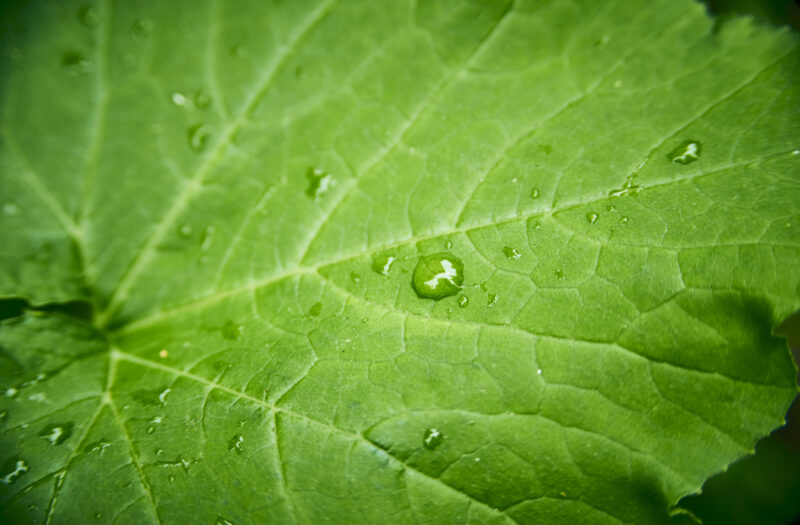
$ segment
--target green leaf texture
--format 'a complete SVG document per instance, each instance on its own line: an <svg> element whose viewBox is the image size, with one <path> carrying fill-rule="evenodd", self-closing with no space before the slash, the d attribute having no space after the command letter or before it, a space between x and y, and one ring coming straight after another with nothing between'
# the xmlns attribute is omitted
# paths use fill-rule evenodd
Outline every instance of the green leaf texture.
<svg viewBox="0 0 800 525"><path fill-rule="evenodd" d="M715 22L692 0L543 1L389 0L266 1L40 0L2 6L0 149L0 296L33 306L0 326L0 501L4 518L14 523L660 523L683 517L674 505L780 425L796 390L795 369L785 343L771 329L800 305L800 56L797 36L740 19ZM63 304L92 304L88 321Z"/></svg>

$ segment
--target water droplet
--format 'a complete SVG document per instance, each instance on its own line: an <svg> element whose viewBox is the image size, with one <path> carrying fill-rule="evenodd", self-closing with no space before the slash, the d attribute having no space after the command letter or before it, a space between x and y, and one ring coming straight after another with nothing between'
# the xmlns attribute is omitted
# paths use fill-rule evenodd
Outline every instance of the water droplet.
<svg viewBox="0 0 800 525"><path fill-rule="evenodd" d="M311 317L315 317L320 315L322 308L322 303L320 302L316 302L308 311L308 316Z"/></svg>
<svg viewBox="0 0 800 525"><path fill-rule="evenodd" d="M469 298L465 295L461 295L458 299L458 304L461 308L465 308L468 306L469 302Z"/></svg>
<svg viewBox="0 0 800 525"><path fill-rule="evenodd" d="M146 433L148 434L152 434L155 430L155 427L153 426L148 426L146 429Z"/></svg>
<svg viewBox="0 0 800 525"><path fill-rule="evenodd" d="M626 180L622 187L618 189L610 191L608 196L617 197L621 197L630 194L637 194L641 190L641 186L634 184L634 175L630 175Z"/></svg>
<svg viewBox="0 0 800 525"><path fill-rule="evenodd" d="M165 406L166 404L166 396L171 392L171 388L166 388L158 397L159 403L160 401L161 406Z"/></svg>
<svg viewBox="0 0 800 525"><path fill-rule="evenodd" d="M540 196L540 192L538 187L533 187L535 188L532 188L530 196L534 199L538 199Z"/></svg>
<svg viewBox="0 0 800 525"><path fill-rule="evenodd" d="M211 133L211 128L205 124L199 123L201 124L196 124L188 128L187 132L188 142L191 149L196 152L201 152L205 147Z"/></svg>
<svg viewBox="0 0 800 525"><path fill-rule="evenodd" d="M5 396L11 398L15 397L18 393L19 392L16 388L12 387L9 387L5 392Z"/></svg>
<svg viewBox="0 0 800 525"><path fill-rule="evenodd" d="M101 519L103 515L101 512L98 512L94 515L95 519Z"/></svg>
<svg viewBox="0 0 800 525"><path fill-rule="evenodd" d="M210 96L204 89L200 88L195 94L194 101L196 107L200 109L205 109L209 107L212 101Z"/></svg>
<svg viewBox="0 0 800 525"><path fill-rule="evenodd" d="M180 236L186 238L190 237L192 233L192 226L187 224L183 224L185 225L180 226L178 230L179 237Z"/></svg>
<svg viewBox="0 0 800 525"><path fill-rule="evenodd" d="M94 442L90 443L84 447L84 452L88 453L93 452L98 452L101 456L105 449L112 445L108 442L102 440Z"/></svg>
<svg viewBox="0 0 800 525"><path fill-rule="evenodd" d="M168 350L164 349L163 349L159 351L159 358L164 359L166 359L168 356L169 355Z"/></svg>
<svg viewBox="0 0 800 525"><path fill-rule="evenodd" d="M69 74L73 74L74 75L87 73L91 71L91 64L81 53L73 51L63 53L61 60L61 64Z"/></svg>
<svg viewBox="0 0 800 525"><path fill-rule="evenodd" d="M460 291L464 280L464 271L463 262L449 253L444 252L420 257L413 274L412 286L418 297L437 300L454 295Z"/></svg>
<svg viewBox="0 0 800 525"><path fill-rule="evenodd" d="M556 269L554 273L557 278L560 279L564 279L565 277L565 275L562 269Z"/></svg>
<svg viewBox="0 0 800 525"><path fill-rule="evenodd" d="M235 525L230 521L225 518L221 515L217 513L217 520L215 525Z"/></svg>
<svg viewBox="0 0 800 525"><path fill-rule="evenodd" d="M628 223L629 219L627 216L624 216L620 218L619 222L620 224L624 224Z"/></svg>
<svg viewBox="0 0 800 525"><path fill-rule="evenodd" d="M360 275L354 271L352 273L351 271L350 277L353 283L359 283L360 279Z"/></svg>
<svg viewBox="0 0 800 525"><path fill-rule="evenodd" d="M237 434L231 438L228 442L228 450L236 453L240 455L244 453L242 446L244 440L243 436Z"/></svg>
<svg viewBox="0 0 800 525"><path fill-rule="evenodd" d="M15 457L7 459L3 466L2 472L7 473L0 477L0 483L7 485L9 485L17 480L20 476L29 471L29 468L23 459Z"/></svg>
<svg viewBox="0 0 800 525"><path fill-rule="evenodd" d="M448 239L444 244L445 248L449 250L450 249L454 246L453 245L452 241Z"/></svg>
<svg viewBox="0 0 800 525"><path fill-rule="evenodd" d="M372 259L372 263L371 268L377 273L384 276L388 276L395 261L397 257L383 253L373 255Z"/></svg>
<svg viewBox="0 0 800 525"><path fill-rule="evenodd" d="M242 327L230 320L229 320L222 326L221 331L222 337L229 340L237 340L242 332Z"/></svg>
<svg viewBox="0 0 800 525"><path fill-rule="evenodd" d="M609 42L610 38L608 35L603 35L595 44L596 47L602 47L606 45Z"/></svg>
<svg viewBox="0 0 800 525"><path fill-rule="evenodd" d="M800 150L793 150L792 153L792 155L796 155L794 156L800 155Z"/></svg>
<svg viewBox="0 0 800 525"><path fill-rule="evenodd" d="M424 431L423 437L423 446L429 450L433 450L439 446L444 440L444 436L438 429L434 428L429 428Z"/></svg>
<svg viewBox="0 0 800 525"><path fill-rule="evenodd" d="M4 215L8 216L12 216L16 215L19 211L19 207L16 203L8 202L3 205L2 211Z"/></svg>
<svg viewBox="0 0 800 525"><path fill-rule="evenodd" d="M91 28L97 26L99 19L97 11L93 5L87 5L80 8L77 13L78 20L85 26Z"/></svg>
<svg viewBox="0 0 800 525"><path fill-rule="evenodd" d="M178 106L185 107L188 102L188 100L186 96L179 92L176 92L171 95L171 99L174 104Z"/></svg>
<svg viewBox="0 0 800 525"><path fill-rule="evenodd" d="M211 247L214 241L214 234L217 229L213 226L207 226L203 231L200 238L200 247L201 251L208 251Z"/></svg>
<svg viewBox="0 0 800 525"><path fill-rule="evenodd" d="M46 427L39 433L39 437L50 442L51 445L60 445L69 438L72 434L74 423L69 422L62 424L51 424Z"/></svg>
<svg viewBox="0 0 800 525"><path fill-rule="evenodd" d="M315 200L320 197L329 190L334 183L333 177L329 174L318 168L309 167L306 172L306 176L309 182L309 184L306 190L306 195Z"/></svg>
<svg viewBox="0 0 800 525"><path fill-rule="evenodd" d="M497 294L493 293L488 293L487 296L487 307L491 308L497 302L498 298Z"/></svg>
<svg viewBox="0 0 800 525"><path fill-rule="evenodd" d="M695 161L699 159L702 149L702 144L696 140L691 139L683 142L668 154L667 157L672 163L677 163L685 165Z"/></svg>
<svg viewBox="0 0 800 525"><path fill-rule="evenodd" d="M141 18L134 22L132 26L131 30L134 35L138 37L147 37L152 31L154 27L153 21L147 18Z"/></svg>
<svg viewBox="0 0 800 525"><path fill-rule="evenodd" d="M610 204L607 208L607 212L608 211L615 214L616 210L615 206L611 205Z"/></svg>
<svg viewBox="0 0 800 525"><path fill-rule="evenodd" d="M542 369L537 369L537 375L542 375Z"/></svg>
<svg viewBox="0 0 800 525"><path fill-rule="evenodd" d="M521 255L515 248L509 246L505 246L502 251L506 258L514 260L518 259L522 256Z"/></svg>
<svg viewBox="0 0 800 525"><path fill-rule="evenodd" d="M599 219L599 215L594 212L590 212L586 214L586 218L589 223L593 224Z"/></svg>
<svg viewBox="0 0 800 525"><path fill-rule="evenodd" d="M248 51L247 50L244 46L240 45L234 45L230 50L230 54L233 56L237 58L243 58L247 56L248 55Z"/></svg>
<svg viewBox="0 0 800 525"><path fill-rule="evenodd" d="M6 420L8 415L8 411L7 410L4 410L0 411L0 421L4 421Z"/></svg>

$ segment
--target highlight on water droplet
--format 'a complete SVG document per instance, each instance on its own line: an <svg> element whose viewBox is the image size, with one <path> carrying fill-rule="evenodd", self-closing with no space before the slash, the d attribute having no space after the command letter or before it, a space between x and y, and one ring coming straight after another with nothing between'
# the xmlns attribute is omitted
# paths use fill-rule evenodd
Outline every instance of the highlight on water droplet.
<svg viewBox="0 0 800 525"><path fill-rule="evenodd" d="M211 134L211 129L208 125L201 123L188 127L187 135L190 148L196 152L200 152L204 149Z"/></svg>
<svg viewBox="0 0 800 525"><path fill-rule="evenodd" d="M456 294L461 290L464 279L464 267L462 261L449 253L443 252L420 257L414 271L411 284L418 297L439 300Z"/></svg>
<svg viewBox="0 0 800 525"><path fill-rule="evenodd" d="M186 96L179 92L176 92L171 95L171 99L174 104L178 106L185 107L188 102L188 100Z"/></svg>
<svg viewBox="0 0 800 525"><path fill-rule="evenodd" d="M532 188L530 196L534 199L538 199L540 196L540 192L538 187L533 187L535 188Z"/></svg>
<svg viewBox="0 0 800 525"><path fill-rule="evenodd" d="M39 434L39 437L50 442L51 445L60 445L71 436L75 423L69 422L67 423L51 424L42 429Z"/></svg>
<svg viewBox="0 0 800 525"><path fill-rule="evenodd" d="M520 258L521 254L514 248L509 246L505 246L502 251L503 251L503 253L507 259L515 260Z"/></svg>
<svg viewBox="0 0 800 525"><path fill-rule="evenodd" d="M392 267L396 260L396 256L385 253L381 253L373 255L371 269L377 273L384 276L388 276Z"/></svg>
<svg viewBox="0 0 800 525"><path fill-rule="evenodd" d="M307 196L315 200L320 197L332 187L334 183L333 177L328 173L319 168L309 167L306 172L306 177L309 183L306 192Z"/></svg>
<svg viewBox="0 0 800 525"><path fill-rule="evenodd" d="M5 461L3 468L0 472L0 483L7 485L9 485L14 482L25 473L29 471L29 467L24 460L18 457L11 457Z"/></svg>
<svg viewBox="0 0 800 525"><path fill-rule="evenodd" d="M702 151L702 145L700 141L692 139L684 141L668 154L667 157L671 162L686 165L699 159Z"/></svg>
<svg viewBox="0 0 800 525"><path fill-rule="evenodd" d="M609 192L609 196L616 197L620 197L631 194L634 195L638 193L641 189L641 186L634 184L634 173L633 175L628 176L625 182L621 188Z"/></svg>
<svg viewBox="0 0 800 525"><path fill-rule="evenodd" d="M97 11L94 6L90 5L85 5L78 10L77 15L78 19L82 25L92 28L98 25L99 19Z"/></svg>
<svg viewBox="0 0 800 525"><path fill-rule="evenodd" d="M586 214L586 218L587 220L590 224L594 224L599 218L599 214L598 214L594 212L590 212Z"/></svg>
<svg viewBox="0 0 800 525"><path fill-rule="evenodd" d="M429 450L433 450L439 446L444 440L444 436L438 429L434 428L429 428L424 431L423 437L423 446Z"/></svg>
<svg viewBox="0 0 800 525"><path fill-rule="evenodd" d="M458 299L458 303L459 307L464 308L468 307L469 302L469 298L465 295L461 295Z"/></svg>

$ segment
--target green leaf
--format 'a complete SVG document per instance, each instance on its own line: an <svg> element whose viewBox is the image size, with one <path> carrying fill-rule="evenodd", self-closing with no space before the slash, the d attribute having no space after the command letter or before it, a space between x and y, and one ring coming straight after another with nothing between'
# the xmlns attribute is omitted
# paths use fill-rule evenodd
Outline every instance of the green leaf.
<svg viewBox="0 0 800 525"><path fill-rule="evenodd" d="M791 356L772 328L800 306L800 120L797 36L737 18L716 24L692 0L467 2L463 1L78 2L13 3L2 7L0 183L2 232L0 292L8 318L0 327L0 500L3 518L17 523L629 523L692 522L676 505L780 424L797 389Z"/></svg>

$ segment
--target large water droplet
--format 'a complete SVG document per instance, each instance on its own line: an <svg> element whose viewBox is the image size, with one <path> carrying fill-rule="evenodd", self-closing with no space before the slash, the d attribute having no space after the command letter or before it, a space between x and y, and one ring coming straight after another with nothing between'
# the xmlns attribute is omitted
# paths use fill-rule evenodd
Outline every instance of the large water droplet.
<svg viewBox="0 0 800 525"><path fill-rule="evenodd" d="M383 253L373 255L372 259L372 263L371 268L377 273L384 276L388 276L394 263L396 260L396 256Z"/></svg>
<svg viewBox="0 0 800 525"><path fill-rule="evenodd" d="M699 159L702 149L702 144L696 140L691 139L683 142L668 154L667 157L671 162L686 165Z"/></svg>
<svg viewBox="0 0 800 525"><path fill-rule="evenodd" d="M518 259L522 256L521 255L515 248L509 246L505 246L502 251L506 258L514 260Z"/></svg>
<svg viewBox="0 0 800 525"><path fill-rule="evenodd" d="M429 428L424 431L423 437L423 446L429 450L433 450L439 446L444 440L444 436L438 429L434 428Z"/></svg>
<svg viewBox="0 0 800 525"><path fill-rule="evenodd" d="M598 214L594 212L589 212L585 215L587 220L590 224L594 224L599 218L599 214Z"/></svg>
<svg viewBox="0 0 800 525"><path fill-rule="evenodd" d="M191 149L196 152L200 152L205 148L211 133L211 129L208 125L200 123L201 124L196 124L188 128L187 133L188 142Z"/></svg>
<svg viewBox="0 0 800 525"><path fill-rule="evenodd" d="M306 172L306 176L309 182L309 184L306 190L306 195L316 200L318 198L328 191L334 182L333 177L328 173L318 168L309 167Z"/></svg>
<svg viewBox="0 0 800 525"><path fill-rule="evenodd" d="M39 437L50 442L51 445L60 445L71 436L74 426L74 422L62 423L48 425L39 433Z"/></svg>
<svg viewBox="0 0 800 525"><path fill-rule="evenodd" d="M241 334L242 330L242 327L230 320L227 320L221 329L221 333L224 338L230 340L237 340Z"/></svg>
<svg viewBox="0 0 800 525"><path fill-rule="evenodd" d="M463 264L460 260L449 253L444 252L420 257L413 274L412 281L412 286L417 295L421 298L428 298L437 300L454 295L460 291L464 280L464 269Z"/></svg>
<svg viewBox="0 0 800 525"><path fill-rule="evenodd" d="M91 5L87 5L80 8L77 13L77 17L81 24L89 28L96 27L99 21L98 13L94 6Z"/></svg>
<svg viewBox="0 0 800 525"><path fill-rule="evenodd" d="M18 457L9 458L4 464L1 472L0 470L0 483L7 485L9 485L14 482L25 473L29 471L29 467L24 460Z"/></svg>

